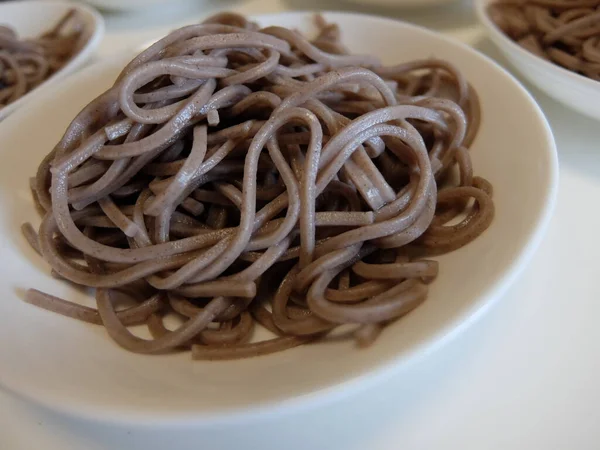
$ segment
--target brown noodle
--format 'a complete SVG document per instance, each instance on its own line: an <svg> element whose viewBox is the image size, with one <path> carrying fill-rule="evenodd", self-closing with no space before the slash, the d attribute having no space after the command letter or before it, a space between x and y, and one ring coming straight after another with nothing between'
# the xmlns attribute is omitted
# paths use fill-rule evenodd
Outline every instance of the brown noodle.
<svg viewBox="0 0 600 450"><path fill-rule="evenodd" d="M489 6L489 16L503 32L527 50L546 60L553 62L565 68L600 82L600 0L501 0Z"/></svg>
<svg viewBox="0 0 600 450"><path fill-rule="evenodd" d="M175 31L140 54L123 70L113 87L91 102L72 122L61 141L42 162L32 185L37 205L46 211L38 234L27 224L23 233L61 279L96 289L97 310L31 290L25 300L41 307L103 326L119 345L133 352L156 353L189 348L196 359L232 359L276 352L319 339L341 325L354 325L357 345L369 346L384 328L421 304L438 272L438 262L426 258L464 246L485 231L495 214L490 183L473 174L468 150L479 128L479 103L474 91L454 65L434 58L386 67L375 57L349 54L341 43L338 27L318 18L320 33L312 42L294 31L279 27L260 28L243 17L227 13ZM276 337L262 342L251 342L256 323L271 331ZM128 326L145 322L153 338L140 339ZM181 325L173 331L165 323L168 318L179 318Z"/></svg>

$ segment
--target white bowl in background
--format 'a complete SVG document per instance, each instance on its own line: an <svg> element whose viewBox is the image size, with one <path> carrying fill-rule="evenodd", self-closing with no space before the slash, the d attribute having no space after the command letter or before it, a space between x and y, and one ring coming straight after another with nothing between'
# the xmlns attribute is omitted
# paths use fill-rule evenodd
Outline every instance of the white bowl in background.
<svg viewBox="0 0 600 450"><path fill-rule="evenodd" d="M600 120L600 82L581 75L545 60L521 47L496 26L487 13L488 6L497 0L476 0L476 8L479 19L487 30L490 38L506 57L527 80L551 97L569 107L587 116Z"/></svg>
<svg viewBox="0 0 600 450"><path fill-rule="evenodd" d="M104 421L156 425L162 424L235 423L321 405L371 386L438 348L478 319L510 286L529 261L544 234L552 212L558 180L558 165L555 145L549 125L532 97L510 74L488 58L470 48L431 31L399 21L356 14L324 13L326 20L339 24L345 44L356 53L378 54L388 65L437 55L457 65L478 92L482 109L481 129L471 149L475 172L489 179L494 184L496 216L490 228L474 242L457 251L439 258L441 271L425 303L403 319L389 326L372 347L362 350L349 341L335 341L303 346L277 354L240 361L191 361L188 353L153 356L128 353L110 340L103 328L75 321L26 304L19 298L25 288L33 287L73 300L89 301L88 294L52 277L48 266L28 246L20 232L22 222L39 223L29 190L29 177L34 174L41 159L54 147L70 121L91 99L110 86L132 54L105 59L40 96L0 124L0 237L0 341L8 344L0 346L0 386L52 408L77 417ZM279 25L314 33L314 19L309 13L284 13L257 18L262 25ZM27 152L11 151L15 148L27 148Z"/></svg>
<svg viewBox="0 0 600 450"><path fill-rule="evenodd" d="M13 1L0 3L0 24L5 24L16 30L20 37L36 37L51 28L71 9L75 9L80 13L85 25L88 36L87 44L63 67L37 87L29 92L18 100L0 109L0 121L28 101L35 92L60 79L79 68L89 60L102 40L104 33L104 22L102 16L92 8L87 6L65 1L57 1L32 0L28 1Z"/></svg>

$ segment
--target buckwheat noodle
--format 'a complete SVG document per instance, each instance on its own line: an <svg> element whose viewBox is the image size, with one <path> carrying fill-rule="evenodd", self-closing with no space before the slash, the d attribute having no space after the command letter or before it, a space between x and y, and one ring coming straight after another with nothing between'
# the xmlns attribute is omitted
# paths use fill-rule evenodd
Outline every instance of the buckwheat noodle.
<svg viewBox="0 0 600 450"><path fill-rule="evenodd" d="M600 82L600 0L501 0L489 6L489 16L502 31L530 52L572 71Z"/></svg>
<svg viewBox="0 0 600 450"><path fill-rule="evenodd" d="M10 26L0 24L0 109L17 100L32 90L59 70L74 56L81 50L88 38L83 21L76 10L71 10L60 19L54 27L38 37L31 39L20 39L16 32Z"/></svg>
<svg viewBox="0 0 600 450"><path fill-rule="evenodd" d="M130 61L111 88L82 109L52 152L43 160L31 185L38 208L46 211L37 235L29 223L22 228L28 241L51 266L55 276L77 285L95 288L97 308L90 308L31 289L25 300L40 307L103 326L114 341L131 352L160 353L190 348L195 359L232 359L268 354L322 339L340 326L354 326L353 336L360 347L371 345L387 325L406 315L426 299L429 285L438 275L438 263L429 257L465 246L487 229L494 215L491 184L473 174L469 151L479 125L479 104L475 92L454 65L434 58L385 67L376 57L350 54L341 43L339 28L318 17L319 34L312 42L295 31L279 27L260 28L240 15L225 13L173 32ZM252 337L257 323L271 332L274 338L258 342ZM142 338L129 327L143 322L148 327L151 339Z"/></svg>

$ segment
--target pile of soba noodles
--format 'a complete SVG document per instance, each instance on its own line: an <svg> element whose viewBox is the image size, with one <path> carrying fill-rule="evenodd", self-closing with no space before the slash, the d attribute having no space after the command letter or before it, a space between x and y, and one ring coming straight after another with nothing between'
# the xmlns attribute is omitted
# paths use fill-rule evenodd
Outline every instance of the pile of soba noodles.
<svg viewBox="0 0 600 450"><path fill-rule="evenodd" d="M76 10L70 10L54 27L35 39L20 39L15 30L6 25L0 24L0 109L19 99L58 71L81 50L88 38L82 19Z"/></svg>
<svg viewBox="0 0 600 450"><path fill-rule="evenodd" d="M121 347L134 352L154 354L190 348L195 359L232 359L271 353L323 338L342 325L361 347L371 344L386 326L410 312L426 299L429 285L438 275L438 262L428 258L463 247L487 229L494 215L491 184L473 174L469 150L478 129L479 107L476 94L454 65L432 58L385 67L375 56L352 55L341 43L338 27L317 17L320 32L312 42L294 30L274 26L261 29L241 16L223 12L200 24L176 30L129 62L112 87L85 107L69 126L62 139L40 165L31 187L43 218L38 234L28 223L23 228L26 237L52 267L55 276L77 285L96 288L96 310L31 289L26 301L44 308L102 326ZM275 337L257 343L252 333L258 323ZM153 339L143 339L132 325L146 325Z"/></svg>
<svg viewBox="0 0 600 450"><path fill-rule="evenodd" d="M501 0L489 6L489 16L504 33L527 50L547 60L555 63L565 68L600 82L600 0Z"/></svg>

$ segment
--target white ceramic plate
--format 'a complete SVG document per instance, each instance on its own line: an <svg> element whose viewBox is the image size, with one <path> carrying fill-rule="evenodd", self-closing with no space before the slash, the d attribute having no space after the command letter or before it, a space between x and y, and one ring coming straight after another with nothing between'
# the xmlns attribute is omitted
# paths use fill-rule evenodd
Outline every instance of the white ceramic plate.
<svg viewBox="0 0 600 450"><path fill-rule="evenodd" d="M170 422L184 423L245 420L252 417L280 413L338 398L373 384L444 343L469 324L502 295L528 261L540 241L550 217L557 185L557 158L551 131L539 107L514 78L492 61L469 48L430 31L396 21L353 14L331 13L326 18L340 25L347 45L357 52L376 52L390 64L439 54L461 68L482 97L483 123L472 152L476 171L494 183L497 216L491 228L472 244L441 259L441 273L424 305L388 329L371 349L358 351L350 341L303 347L261 358L230 362L191 362L188 355L146 356L131 354L116 346L100 327L91 326L35 308L20 301L24 290L30 286L73 299L83 299L87 296L50 277L47 265L28 248L18 229L23 221L37 221L27 183L40 161L60 137L68 122L88 101L110 85L126 59L112 58L85 70L8 118L0 127L2 162L0 169L0 246L0 298L0 363L0 385L43 404L80 417L151 424ZM258 18L262 24L275 24L310 31L313 23L310 14L290 13ZM411 41L411 46L397 44Z"/></svg>
<svg viewBox="0 0 600 450"><path fill-rule="evenodd" d="M600 120L600 82L591 79L566 69L560 66L547 61L524 49L501 31L492 21L487 13L487 7L496 0L476 0L477 13L481 22L486 28L491 39L508 59L527 80L551 97L569 107L587 116Z"/></svg>
<svg viewBox="0 0 600 450"><path fill-rule="evenodd" d="M77 55L70 60L64 67L40 85L18 100L1 109L0 110L0 121L28 101L33 94L81 67L93 54L104 36L104 23L102 17L94 10L88 6L62 1L53 1L33 0L31 1L13 1L0 4L0 24L5 24L15 29L20 37L33 37L38 36L52 27L71 9L75 9L79 11L84 21L88 38L87 42Z"/></svg>

